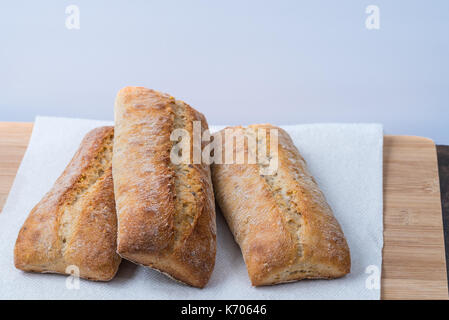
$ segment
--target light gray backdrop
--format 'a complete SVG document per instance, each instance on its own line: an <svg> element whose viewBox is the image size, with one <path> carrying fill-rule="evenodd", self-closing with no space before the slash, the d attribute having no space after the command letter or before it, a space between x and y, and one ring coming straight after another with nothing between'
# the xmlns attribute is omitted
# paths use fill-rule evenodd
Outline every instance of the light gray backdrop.
<svg viewBox="0 0 449 320"><path fill-rule="evenodd" d="M85 1L0 1L0 121L32 121L36 115L64 116L110 120L113 116L112 109L116 92L125 85L140 85L164 91L184 100L204 113L212 124L232 124L270 122L276 124L323 122L379 122L384 124L387 133L417 135L433 138L438 143L449 143L449 1L377 1L316 1ZM380 30L368 30L365 26L367 5L377 5L380 10ZM80 11L80 30L67 29L65 8L76 4Z"/></svg>

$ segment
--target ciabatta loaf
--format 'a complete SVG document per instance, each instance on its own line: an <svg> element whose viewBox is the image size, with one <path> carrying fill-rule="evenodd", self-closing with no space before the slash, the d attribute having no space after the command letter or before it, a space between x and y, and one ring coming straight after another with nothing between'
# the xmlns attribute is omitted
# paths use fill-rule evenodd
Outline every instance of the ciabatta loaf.
<svg viewBox="0 0 449 320"><path fill-rule="evenodd" d="M216 232L214 199L209 166L202 163L194 163L192 151L189 163L174 163L171 159L170 154L175 143L169 138L176 129L183 130L190 136L189 150L193 151L193 121L200 121L200 134L208 128L204 116L183 102L163 93L140 87L126 87L118 93L115 104L115 130L113 160L113 174L115 194L118 216L118 253L124 258L134 262L160 271L177 280L196 287L204 287L208 281L214 268L216 249Z"/></svg>
<svg viewBox="0 0 449 320"><path fill-rule="evenodd" d="M342 230L318 185L306 167L306 163L288 135L284 130L270 125L253 125L248 128L234 127L225 129L220 132L223 142L223 156L226 152L226 147L231 149L235 159L238 152L243 152L246 159L244 163L225 163L212 165L212 174L216 199L237 242L240 246L252 284L256 286L269 285L303 279L332 278L340 277L350 272L350 252ZM259 152L255 149L262 148L266 156L265 160L275 161L271 173L266 170L269 164L258 158L256 162L251 163L247 160ZM227 144L225 130L238 137L255 141L238 146L237 143ZM272 144L272 137L269 131L274 129L277 134L278 144ZM265 129L265 135L257 133L259 129Z"/></svg>
<svg viewBox="0 0 449 320"><path fill-rule="evenodd" d="M37 205L33 208L20 231L16 242L14 254L16 268L24 271L58 273L70 273L78 271L80 277L92 280L106 281L112 279L117 272L121 259L116 250L117 221L114 198L111 165L114 127L102 127L93 130L86 135L73 158L51 189Z"/></svg>

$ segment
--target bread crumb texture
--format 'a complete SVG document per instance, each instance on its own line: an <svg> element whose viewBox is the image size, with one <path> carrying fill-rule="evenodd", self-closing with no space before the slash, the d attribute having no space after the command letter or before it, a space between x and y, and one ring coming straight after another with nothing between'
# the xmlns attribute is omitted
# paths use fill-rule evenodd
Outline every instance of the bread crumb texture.
<svg viewBox="0 0 449 320"><path fill-rule="evenodd" d="M19 233L15 247L15 263L16 267L25 271L65 273L68 266L75 266L79 268L80 276L85 279L104 281L112 279L116 273L121 260L120 256L116 252L117 220L113 190L112 171L111 165L114 127L100 127L89 132L85 137L73 158L52 188L32 210Z"/></svg>
<svg viewBox="0 0 449 320"><path fill-rule="evenodd" d="M174 164L170 159L170 153L176 141L170 141L170 135L176 129L185 129L190 135L190 154L193 155L193 121L201 121L202 133L209 128L204 116L185 103L165 94L153 90L140 87L127 87L118 92L115 108L116 134L114 140L113 171L115 194L119 220L118 237L118 252L124 258L160 271L178 280L193 286L202 287L208 282L215 263L216 243L215 207L209 166L202 163L196 164L188 163Z"/></svg>
<svg viewBox="0 0 449 320"><path fill-rule="evenodd" d="M345 237L324 196L307 168L306 163L286 132L280 128L267 125L252 125L247 128L239 127L229 127L221 131L223 142L226 129L238 132L248 138L256 139L257 144L245 143L244 147L245 157L250 153L257 154L255 148L265 148L268 157L275 155L278 159L278 167L274 174L268 175L260 174L260 168L268 165L266 163L246 164L212 164L212 174L216 199L236 240L240 246L253 285L268 285L305 279L327 279L340 277L350 272L350 253ZM278 149L270 151L270 129L276 129L278 133ZM258 129L265 129L267 135L262 139L260 135L255 135ZM236 145L233 145L233 152L237 152Z"/></svg>

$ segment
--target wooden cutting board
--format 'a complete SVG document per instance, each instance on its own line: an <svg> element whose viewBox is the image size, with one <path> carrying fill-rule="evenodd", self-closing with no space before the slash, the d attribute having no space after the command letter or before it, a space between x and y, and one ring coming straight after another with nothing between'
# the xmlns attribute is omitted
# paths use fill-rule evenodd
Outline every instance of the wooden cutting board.
<svg viewBox="0 0 449 320"><path fill-rule="evenodd" d="M401 136L385 136L384 143L384 240L381 293L382 299L448 299L445 257L437 161L435 144L431 140L419 137ZM27 146L32 129L32 123L12 123L0 122L0 210L2 209L22 158Z"/></svg>

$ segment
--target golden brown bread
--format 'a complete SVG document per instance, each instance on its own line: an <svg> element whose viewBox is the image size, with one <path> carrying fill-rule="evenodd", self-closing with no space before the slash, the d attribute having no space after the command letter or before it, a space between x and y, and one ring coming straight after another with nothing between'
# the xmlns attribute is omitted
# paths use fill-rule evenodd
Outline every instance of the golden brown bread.
<svg viewBox="0 0 449 320"><path fill-rule="evenodd" d="M57 180L51 189L37 205L33 208L20 231L16 242L14 254L16 268L25 271L59 273L66 274L66 268L71 265L78 266L80 273L80 277L92 280L106 281L112 279L117 272L121 259L116 252L117 221L113 191L112 172L111 166L113 138L114 131L113 127L100 127L89 132L83 140L78 150L62 174Z"/></svg>
<svg viewBox="0 0 449 320"><path fill-rule="evenodd" d="M307 168L304 160L288 135L284 130L270 125L253 125L248 128L237 127L227 128L231 133L248 137L255 137L254 132L260 129L278 129L278 168L275 174L261 174L262 164L212 164L212 174L216 199L238 244L240 245L252 284L256 286L268 285L305 279L328 278L340 277L350 272L350 255L348 246L342 231L323 195ZM232 153L244 152L246 157L251 153L256 154L255 146L247 143L239 149L234 143ZM270 151L270 137L268 133L266 143L257 137L257 147L264 143ZM225 133L224 128L221 132L223 143L223 154L225 154Z"/></svg>
<svg viewBox="0 0 449 320"><path fill-rule="evenodd" d="M216 241L215 206L209 166L204 164L173 164L169 158L173 143L169 138L174 129L185 129L192 137L193 121L201 121L201 133L208 128L206 120L203 115L184 103L166 94L140 87L126 87L118 93L115 104L115 130L113 160L113 173L115 194L118 216L118 253L124 258L160 271L179 281L198 287L204 287L210 278L215 263ZM193 151L192 139L189 147Z"/></svg>

